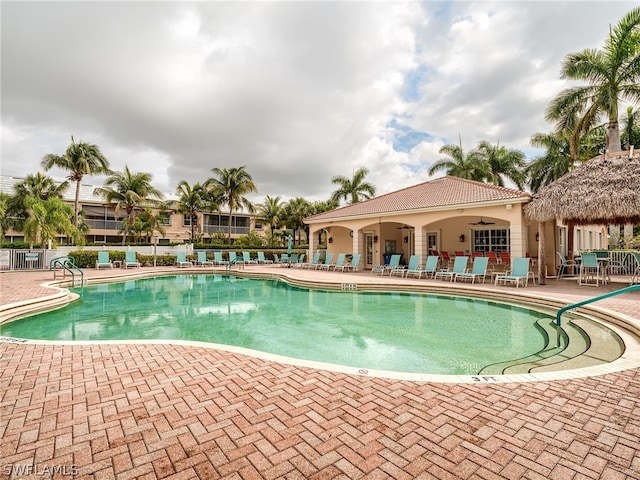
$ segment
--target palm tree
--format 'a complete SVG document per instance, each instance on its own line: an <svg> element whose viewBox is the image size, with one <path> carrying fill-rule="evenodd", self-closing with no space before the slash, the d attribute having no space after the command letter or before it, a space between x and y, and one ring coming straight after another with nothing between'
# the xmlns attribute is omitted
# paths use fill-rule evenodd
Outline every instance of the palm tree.
<svg viewBox="0 0 640 480"><path fill-rule="evenodd" d="M269 224L270 232L269 246L272 246L275 231L280 225L285 213L282 201L280 196L272 197L267 195L263 204L258 205L258 218L263 221L267 222Z"/></svg>
<svg viewBox="0 0 640 480"><path fill-rule="evenodd" d="M293 198L285 205L285 222L289 228L294 229L294 242L296 231L298 234L298 244L301 244L301 236L300 229L305 227L304 219L310 215L311 204L305 199L301 197Z"/></svg>
<svg viewBox="0 0 640 480"><path fill-rule="evenodd" d="M362 200L372 198L375 194L376 190L375 186L370 183L363 181L369 172L364 166L355 171L352 178L339 175L332 178L331 182L340 187L332 194L331 199L339 202L342 198L350 204L358 203Z"/></svg>
<svg viewBox="0 0 640 480"><path fill-rule="evenodd" d="M526 167L525 172L529 186L534 193L568 173L571 168L571 157L569 151L569 140L566 135L556 132L547 134L539 133L532 136L530 142L533 147L546 149L545 153L532 159Z"/></svg>
<svg viewBox="0 0 640 480"><path fill-rule="evenodd" d="M448 144L440 148L439 153L448 155L449 158L443 158L434 163L429 170L427 174L432 175L440 170L445 170L447 175L449 175L470 180L481 181L489 175L488 165L480 158L477 152L473 151L466 155L461 145Z"/></svg>
<svg viewBox="0 0 640 480"><path fill-rule="evenodd" d="M141 212L144 206L158 204L157 199L163 199L162 193L151 185L152 175L146 172L132 173L126 165L123 172L115 172L105 180L105 187L97 187L93 193L102 197L109 203L115 203L114 211L117 217L123 211L126 217L123 223L123 246L129 234L130 227L135 223L136 215Z"/></svg>
<svg viewBox="0 0 640 480"><path fill-rule="evenodd" d="M6 233L12 225L11 212L10 204L11 198L8 194L0 192L0 243L4 241Z"/></svg>
<svg viewBox="0 0 640 480"><path fill-rule="evenodd" d="M190 240L192 244L196 241L195 229L197 222L197 214L204 208L206 201L206 190L200 183L196 183L192 186L183 180L179 182L176 192L179 196L177 211L190 217L191 221L190 223L191 227Z"/></svg>
<svg viewBox="0 0 640 480"><path fill-rule="evenodd" d="M495 185L504 186L504 180L505 178L511 181L521 190L525 182L524 167L525 169L525 157L522 152L497 145L495 147L486 141L481 141L477 147L476 151L482 160L487 163L490 173L487 179Z"/></svg>
<svg viewBox="0 0 640 480"><path fill-rule="evenodd" d="M68 237L77 239L78 235L78 231L72 221L72 210L70 206L66 204L58 197L52 197L45 200L34 197L27 197L25 202L29 212L29 218L25 221L24 226L25 239L30 242L30 248L33 248L33 243L39 243L44 244L50 240L55 246L57 234L64 234Z"/></svg>
<svg viewBox="0 0 640 480"><path fill-rule="evenodd" d="M220 204L226 204L229 208L228 235L228 243L231 244L231 236L233 213L241 207L245 208L252 214L255 210L253 205L244 195L253 192L257 192L257 187L249 173L245 170L245 166L221 169L216 167L211 170L218 177L209 179L204 183L205 188L209 191L212 198L218 199Z"/></svg>
<svg viewBox="0 0 640 480"><path fill-rule="evenodd" d="M110 174L109 162L104 156L97 145L82 142L76 143L72 135L72 142L63 155L48 154L44 156L41 162L41 166L47 170L56 167L60 168L69 172L67 179L72 182L76 182L76 188L74 204L74 222L77 227L79 223L78 215L79 211L79 198L81 182L85 175L91 175Z"/></svg>
<svg viewBox="0 0 640 480"><path fill-rule="evenodd" d="M20 203L30 196L45 200L54 197L61 197L68 187L67 181L59 184L50 177L40 172L27 175L22 181L15 184L14 189L15 194L14 198Z"/></svg>
<svg viewBox="0 0 640 480"><path fill-rule="evenodd" d="M568 55L564 60L561 72L562 78L587 81L587 85L573 87L563 90L552 102L547 111L547 118L552 120L564 117L569 118L575 116L577 122L570 128L578 138L592 127L600 115L606 115L608 119L606 138L608 151L619 151L621 147L620 135L618 121L620 100L626 100L632 102L640 101L640 7L636 7L626 14L608 36L603 49L588 49ZM574 139L574 144L580 143Z"/></svg>

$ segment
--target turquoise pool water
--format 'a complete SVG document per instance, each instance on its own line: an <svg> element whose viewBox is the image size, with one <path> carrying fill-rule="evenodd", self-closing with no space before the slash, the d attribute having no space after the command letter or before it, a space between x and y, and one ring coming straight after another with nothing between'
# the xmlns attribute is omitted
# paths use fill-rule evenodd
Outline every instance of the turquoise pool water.
<svg viewBox="0 0 640 480"><path fill-rule="evenodd" d="M237 346L284 356L359 368L414 373L447 374L476 374L486 365L527 356L543 349L548 338L535 323L542 318L552 319L543 313L518 306L471 298L402 293L337 292L295 287L278 280L252 279L218 275L177 275L90 286L75 290L82 298L66 307L0 325L0 335L19 338L51 340L189 340Z"/></svg>

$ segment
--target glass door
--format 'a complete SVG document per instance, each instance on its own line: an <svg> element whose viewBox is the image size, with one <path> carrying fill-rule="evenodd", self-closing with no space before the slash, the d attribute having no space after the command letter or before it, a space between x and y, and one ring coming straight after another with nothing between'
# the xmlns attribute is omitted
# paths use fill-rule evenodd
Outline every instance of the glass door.
<svg viewBox="0 0 640 480"><path fill-rule="evenodd" d="M365 268L372 268L374 260L374 247L373 234L365 234Z"/></svg>

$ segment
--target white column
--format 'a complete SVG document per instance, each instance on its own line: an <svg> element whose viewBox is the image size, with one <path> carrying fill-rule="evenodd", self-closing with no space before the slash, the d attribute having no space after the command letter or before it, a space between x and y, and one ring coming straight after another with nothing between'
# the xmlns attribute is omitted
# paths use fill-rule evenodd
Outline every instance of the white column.
<svg viewBox="0 0 640 480"><path fill-rule="evenodd" d="M525 235L526 233L526 228L521 225L512 223L510 226L510 244L511 252L510 254L512 258L517 257L524 257L526 253L526 244L527 240Z"/></svg>

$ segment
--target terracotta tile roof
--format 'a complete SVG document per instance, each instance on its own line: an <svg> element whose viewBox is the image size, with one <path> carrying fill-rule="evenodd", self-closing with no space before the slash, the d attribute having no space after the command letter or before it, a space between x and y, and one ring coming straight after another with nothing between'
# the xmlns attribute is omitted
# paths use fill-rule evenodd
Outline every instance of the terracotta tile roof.
<svg viewBox="0 0 640 480"><path fill-rule="evenodd" d="M524 200L530 198L530 194L522 191L464 179L451 176L445 176L354 204L343 207L307 218L308 221L314 221L348 217L376 215L376 214L414 210L426 210L440 207L475 204L486 202L514 199Z"/></svg>

